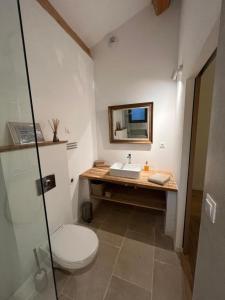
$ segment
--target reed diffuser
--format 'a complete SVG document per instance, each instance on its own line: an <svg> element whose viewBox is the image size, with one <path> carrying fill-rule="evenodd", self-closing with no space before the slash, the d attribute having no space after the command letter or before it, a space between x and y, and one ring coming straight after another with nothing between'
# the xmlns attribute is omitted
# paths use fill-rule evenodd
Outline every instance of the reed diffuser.
<svg viewBox="0 0 225 300"><path fill-rule="evenodd" d="M60 121L57 119L52 119L52 121L48 121L50 125L53 132L53 142L59 142L59 139L57 135L58 133L58 129Z"/></svg>

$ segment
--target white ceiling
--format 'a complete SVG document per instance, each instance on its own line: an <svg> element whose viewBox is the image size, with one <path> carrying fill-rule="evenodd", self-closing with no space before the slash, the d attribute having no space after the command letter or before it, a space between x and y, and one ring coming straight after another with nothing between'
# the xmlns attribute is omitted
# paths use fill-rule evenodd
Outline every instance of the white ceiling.
<svg viewBox="0 0 225 300"><path fill-rule="evenodd" d="M87 46L91 48L104 38L108 34L120 26L143 9L150 4L150 0L50 0L51 3L72 28L81 38L85 42Z"/></svg>

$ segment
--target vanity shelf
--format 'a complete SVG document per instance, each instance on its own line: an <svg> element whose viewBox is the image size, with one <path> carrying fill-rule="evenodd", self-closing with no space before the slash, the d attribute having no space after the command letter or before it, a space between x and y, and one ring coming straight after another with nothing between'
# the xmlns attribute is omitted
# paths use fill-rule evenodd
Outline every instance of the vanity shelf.
<svg viewBox="0 0 225 300"><path fill-rule="evenodd" d="M91 199L94 199L107 201L134 206L139 207L152 209L162 211L166 211L166 196L165 192L162 191L150 190L128 186L116 185L109 184L105 185L105 193L106 191L111 193L111 197L101 196L97 196L92 194L90 195Z"/></svg>
<svg viewBox="0 0 225 300"><path fill-rule="evenodd" d="M0 146L0 153L15 151L26 149L35 148L36 144L34 143L30 143L32 144L26 144L12 145ZM51 141L47 141L39 143L38 142L38 147L55 146L53 145L65 144L68 142L66 141L53 142Z"/></svg>

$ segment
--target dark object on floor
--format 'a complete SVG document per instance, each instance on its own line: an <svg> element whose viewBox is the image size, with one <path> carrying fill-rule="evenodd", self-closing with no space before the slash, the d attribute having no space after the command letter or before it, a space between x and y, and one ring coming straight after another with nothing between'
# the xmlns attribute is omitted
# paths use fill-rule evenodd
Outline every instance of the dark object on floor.
<svg viewBox="0 0 225 300"><path fill-rule="evenodd" d="M82 206L82 219L84 222L91 223L91 222L93 219L93 207L91 202L87 201L88 202L84 202Z"/></svg>

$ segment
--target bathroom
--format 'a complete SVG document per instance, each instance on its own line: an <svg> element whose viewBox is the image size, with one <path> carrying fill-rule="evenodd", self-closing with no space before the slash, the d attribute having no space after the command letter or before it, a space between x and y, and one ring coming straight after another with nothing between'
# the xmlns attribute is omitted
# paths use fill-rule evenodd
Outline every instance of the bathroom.
<svg viewBox="0 0 225 300"><path fill-rule="evenodd" d="M201 10L204 1L184 0L158 1L142 0L110 1L56 0L9 0L0 2L0 189L0 260L2 267L0 271L0 300L118 300L122 299L157 300L192 300L211 300L201 286L208 281L204 278L202 256L207 263L207 271L211 268L209 259L200 249L196 270L198 277L194 287L182 257L185 220L187 213L186 201L193 109L194 79L218 46L219 24L222 0L206 1L205 9ZM205 242L204 226L200 234L200 241ZM224 299L222 290L215 300ZM161 3L163 10L158 12L157 3Z"/></svg>

